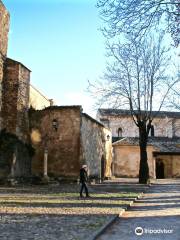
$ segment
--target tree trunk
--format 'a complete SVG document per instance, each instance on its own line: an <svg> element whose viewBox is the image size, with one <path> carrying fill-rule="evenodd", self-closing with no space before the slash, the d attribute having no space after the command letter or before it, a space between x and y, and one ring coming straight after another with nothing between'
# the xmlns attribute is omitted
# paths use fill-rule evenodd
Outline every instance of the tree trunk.
<svg viewBox="0 0 180 240"><path fill-rule="evenodd" d="M146 127L141 127L143 128L139 128L139 138L140 154L140 159L139 176L139 183L146 184L147 184L149 177L149 169L148 165L147 150L147 141L148 137L147 136Z"/></svg>

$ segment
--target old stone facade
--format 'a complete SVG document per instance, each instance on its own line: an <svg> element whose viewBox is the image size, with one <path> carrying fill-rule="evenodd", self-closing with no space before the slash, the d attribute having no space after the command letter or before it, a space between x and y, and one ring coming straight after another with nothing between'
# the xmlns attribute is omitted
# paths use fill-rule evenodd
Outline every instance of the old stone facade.
<svg viewBox="0 0 180 240"><path fill-rule="evenodd" d="M4 63L6 58L7 52L8 40L9 22L9 14L2 2L1 0L0 2L0 130L2 127L2 116L1 112L2 106L2 84L4 72Z"/></svg>
<svg viewBox="0 0 180 240"><path fill-rule="evenodd" d="M110 128L112 132L113 137L138 137L139 135L138 128L134 123L131 116L130 111L126 110L118 109L99 109L97 115L97 119L105 125L105 126ZM151 136L160 137L166 137L170 138L175 137L180 137L180 112L163 112L163 111L158 113L154 111L153 127L153 131L149 131Z"/></svg>
<svg viewBox="0 0 180 240"><path fill-rule="evenodd" d="M30 74L30 70L20 63L7 57L8 38L9 24L9 14L1 0L0 3L0 133L1 137L0 160L0 178L19 177L29 177L31 172L31 160L29 152L29 123L28 116L29 94ZM8 144L9 149L5 149Z"/></svg>
<svg viewBox="0 0 180 240"><path fill-rule="evenodd" d="M79 175L79 170L82 164L88 164L89 176L94 178L111 177L111 171L110 169L112 160L111 155L112 146L110 140L108 144L105 139L108 133L110 137L111 132L101 124L86 114L83 113L81 106L53 106L39 111L32 110L30 115L31 137L32 143L36 150L36 154L33 159L32 164L32 171L34 175L43 176L44 172L44 161L45 153L48 153L48 157L47 172L49 177L64 178L70 178L77 179Z"/></svg>
<svg viewBox="0 0 180 240"><path fill-rule="evenodd" d="M28 118L27 111L28 113L29 95L30 73L30 70L20 63L14 60L7 58L8 38L9 25L9 21L10 17L8 12L2 2L0 0L0 130L6 128L8 132L14 133L21 139L24 141L28 141Z"/></svg>
<svg viewBox="0 0 180 240"><path fill-rule="evenodd" d="M153 126L150 132L147 149L149 172L151 178L161 178L180 177L180 112L153 112L155 117L153 121ZM140 154L138 142L138 129L131 118L130 111L126 110L116 109L99 109L97 116L101 122L111 129L112 133L113 142L113 174L118 177L138 177L139 172L139 168Z"/></svg>
<svg viewBox="0 0 180 240"><path fill-rule="evenodd" d="M84 163L88 164L89 174L92 178L94 176L103 179L105 176L106 178L111 177L112 173L111 174L112 158L112 148L111 133L109 129L104 127L104 125L103 125L89 116L89 115L82 113L81 116L81 133L80 131L81 137L81 162Z"/></svg>
<svg viewBox="0 0 180 240"><path fill-rule="evenodd" d="M34 175L45 177L50 176L58 178L60 177L77 179L79 175L79 170L82 164L87 164L89 168L89 175L96 178L111 177L112 147L111 141L107 142L107 135L110 139L111 133L103 125L86 114L83 113L81 106L52 106L53 102L47 98L30 84L30 70L21 63L12 59L6 57L8 43L9 15L1 0L0 3L0 141L0 178L13 177L25 177ZM2 145L12 141L13 147L4 151ZM35 149L35 156L31 159L33 150L31 146L31 143ZM4 142L5 137L8 142Z"/></svg>
<svg viewBox="0 0 180 240"><path fill-rule="evenodd" d="M29 97L30 75L30 70L20 63L12 59L6 58L4 69L4 73L2 95L2 115L3 117L2 126L8 130L6 131L16 134L22 141L28 141L29 132L28 115Z"/></svg>
<svg viewBox="0 0 180 240"><path fill-rule="evenodd" d="M180 153L178 145L180 146L180 139L178 138L168 139L170 138L158 138L150 137L147 148L147 152L149 169L149 173L151 178L161 178L158 174L158 164L160 161L163 165L163 171L162 175L163 178L180 177ZM113 143L114 154L113 165L113 175L120 177L138 177L139 165L139 154L138 138L123 138Z"/></svg>

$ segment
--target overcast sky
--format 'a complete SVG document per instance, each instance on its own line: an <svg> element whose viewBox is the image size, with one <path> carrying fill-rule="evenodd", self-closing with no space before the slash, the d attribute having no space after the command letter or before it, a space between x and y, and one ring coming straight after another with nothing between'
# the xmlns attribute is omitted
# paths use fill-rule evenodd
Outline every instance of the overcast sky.
<svg viewBox="0 0 180 240"><path fill-rule="evenodd" d="M104 38L99 30L100 26L100 20L95 0L6 0L2 0L9 11L11 18L9 40L8 57L9 57L21 62L32 70L31 79L31 83L49 98L53 98L58 105L74 105L79 104L83 106L84 111L92 115L92 110L93 100L85 91L87 87L87 80L95 80L101 75L104 69L105 61L105 56Z"/></svg>

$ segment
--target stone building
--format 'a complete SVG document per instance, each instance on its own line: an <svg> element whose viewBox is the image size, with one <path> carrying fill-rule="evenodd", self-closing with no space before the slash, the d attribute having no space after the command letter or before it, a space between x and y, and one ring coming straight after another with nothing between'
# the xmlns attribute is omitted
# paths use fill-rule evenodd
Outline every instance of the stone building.
<svg viewBox="0 0 180 240"><path fill-rule="evenodd" d="M3 85L2 94L2 109L1 113L3 117L2 122L2 127L7 129L7 131L12 133L16 135L23 141L28 142L29 131L28 116L29 97L30 75L30 70L21 63L11 59L6 58L4 69Z"/></svg>
<svg viewBox="0 0 180 240"><path fill-rule="evenodd" d="M9 19L10 17L8 12L2 2L1 0L0 2L0 112L1 114L2 106L2 86L4 71L4 65L6 58L7 53L8 39L9 23ZM2 116L0 113L0 130L2 127Z"/></svg>
<svg viewBox="0 0 180 240"><path fill-rule="evenodd" d="M150 175L151 178L161 178L180 177L180 112L165 112L153 112L155 117L152 124L153 124L150 133L147 150ZM126 110L118 109L99 109L97 116L100 122L111 129L112 133L113 143L113 175L120 177L138 177L139 167L139 159L140 157L138 141L138 128L134 123L131 117L130 111Z"/></svg>
<svg viewBox="0 0 180 240"><path fill-rule="evenodd" d="M5 178L10 176L14 177L29 176L31 171L31 165L29 153L29 128L28 113L29 97L30 75L30 70L22 64L20 62L7 58L8 39L9 23L10 16L1 0L0 2L0 128L1 138L0 161L0 178ZM8 137L10 142L14 144L8 151L4 151L2 147L8 144L6 141ZM1 130L6 128L3 132Z"/></svg>
<svg viewBox="0 0 180 240"><path fill-rule="evenodd" d="M7 57L9 22L9 14L1 0L0 1L0 178L15 177L28 177L34 175L44 176L48 175L54 177L78 178L80 168L82 164L87 164L89 168L89 174L91 177L102 178L111 176L111 155L112 143L105 138L111 135L109 130L105 128L103 124L100 123L83 112L81 106L65 106L63 107L53 106L53 101L45 96L30 84L30 75L31 71L21 63ZM36 151L32 160L32 147L32 143Z"/></svg>
<svg viewBox="0 0 180 240"><path fill-rule="evenodd" d="M48 176L59 178L59 177L77 179L79 175L79 170L82 164L88 164L89 176L93 178L102 178L111 176L111 171L112 153L111 155L112 145L110 139L111 135L110 131L107 129L100 123L83 112L81 106L52 106L39 111L31 110L30 117L31 137L32 143L36 150L36 154L33 158L32 165L32 171L34 175L42 176L47 172ZM46 153L48 163L44 162Z"/></svg>
<svg viewBox="0 0 180 240"><path fill-rule="evenodd" d="M110 128L112 132L112 136L115 138L122 137L138 137L138 128L134 123L132 119L131 114L129 110L117 109L99 109L97 115L97 119L98 119L106 126ZM180 137L180 112L167 112L163 111L159 112L154 111L153 114L154 114L153 125L151 130L150 133L151 136L160 137L166 137L170 138L175 137Z"/></svg>

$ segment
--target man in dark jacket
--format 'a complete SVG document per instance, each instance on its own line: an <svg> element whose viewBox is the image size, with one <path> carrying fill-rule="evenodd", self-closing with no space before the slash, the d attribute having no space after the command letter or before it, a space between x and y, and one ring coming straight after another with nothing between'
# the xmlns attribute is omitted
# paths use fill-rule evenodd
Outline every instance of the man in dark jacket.
<svg viewBox="0 0 180 240"><path fill-rule="evenodd" d="M85 190L86 196L86 197L90 197L89 196L87 185L88 176L87 175L87 165L83 165L81 169L80 170L80 182L81 186L80 191L80 197L83 197L83 190Z"/></svg>

